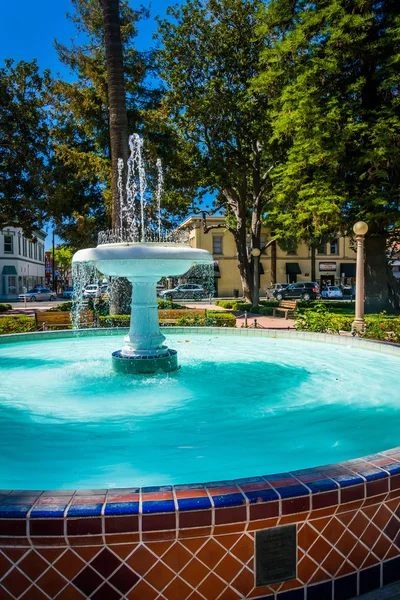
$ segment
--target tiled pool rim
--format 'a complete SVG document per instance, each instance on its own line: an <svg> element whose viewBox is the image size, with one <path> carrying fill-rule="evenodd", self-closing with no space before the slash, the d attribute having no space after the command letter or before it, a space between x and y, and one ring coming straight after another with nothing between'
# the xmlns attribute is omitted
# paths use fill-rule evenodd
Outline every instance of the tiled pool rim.
<svg viewBox="0 0 400 600"><path fill-rule="evenodd" d="M77 598L196 600L234 600L242 598L289 600L345 600L400 579L400 452L399 448L337 464L284 473L209 483L143 488L65 491L0 491L0 598L52 598L73 600ZM258 531L295 524L297 537L297 574L294 580L255 587L255 535ZM281 330L258 330L219 328L167 328L170 333L250 336L307 340L400 355L400 346L356 338ZM99 335L121 335L124 329L38 332L0 336L0 343Z"/></svg>

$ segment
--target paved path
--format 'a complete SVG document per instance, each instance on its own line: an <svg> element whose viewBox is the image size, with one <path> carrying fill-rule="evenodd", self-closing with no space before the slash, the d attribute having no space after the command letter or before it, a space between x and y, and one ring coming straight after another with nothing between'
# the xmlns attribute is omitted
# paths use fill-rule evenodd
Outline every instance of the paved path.
<svg viewBox="0 0 400 600"><path fill-rule="evenodd" d="M257 325L262 328L271 329L294 329L294 325L295 321L292 319L286 319L282 317L263 316L255 314L249 314L248 312L247 319L248 327L254 327L254 321L257 321ZM240 327L244 326L245 319L243 313L237 314L236 327Z"/></svg>
<svg viewBox="0 0 400 600"><path fill-rule="evenodd" d="M352 600L400 600L400 583L394 584L358 597L358 598Z"/></svg>

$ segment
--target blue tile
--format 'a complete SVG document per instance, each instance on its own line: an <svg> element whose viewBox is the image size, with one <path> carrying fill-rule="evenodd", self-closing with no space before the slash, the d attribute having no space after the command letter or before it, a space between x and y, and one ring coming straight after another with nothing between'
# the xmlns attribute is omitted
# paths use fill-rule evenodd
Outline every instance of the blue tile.
<svg viewBox="0 0 400 600"><path fill-rule="evenodd" d="M332 600L332 582L331 581L308 587L307 588L307 600Z"/></svg>
<svg viewBox="0 0 400 600"><path fill-rule="evenodd" d="M400 575L400 558L396 558L394 559L383 563L383 585L385 585L399 581Z"/></svg>
<svg viewBox="0 0 400 600"><path fill-rule="evenodd" d="M262 477L248 477L250 478L246 478L236 479L234 482L235 485L240 485L238 486L254 483L264 483L266 480Z"/></svg>
<svg viewBox="0 0 400 600"><path fill-rule="evenodd" d="M290 485L282 487L278 487L276 488L282 498L296 497L309 495L309 490L304 486L300 484L296 485Z"/></svg>
<svg viewBox="0 0 400 600"><path fill-rule="evenodd" d="M400 463L392 463L390 464L385 466L384 468L392 475L399 474L400 472Z"/></svg>
<svg viewBox="0 0 400 600"><path fill-rule="evenodd" d="M232 494L217 495L212 497L215 507L240 506L244 505L246 502L244 496L240 493L230 493Z"/></svg>
<svg viewBox="0 0 400 600"><path fill-rule="evenodd" d="M332 479L338 483L342 487L346 487L354 485L356 485L364 483L364 479L359 476L360 475L352 474L342 474L344 475L333 476Z"/></svg>
<svg viewBox="0 0 400 600"><path fill-rule="evenodd" d="M139 502L107 502L104 513L106 515L119 515L138 514L139 510Z"/></svg>
<svg viewBox="0 0 400 600"><path fill-rule="evenodd" d="M357 596L357 574L354 573L340 578L334 581L334 600L350 600Z"/></svg>
<svg viewBox="0 0 400 600"><path fill-rule="evenodd" d="M278 500L279 496L276 491L271 488L264 489L244 492L250 503L256 503L260 501L260 498L264 502Z"/></svg>
<svg viewBox="0 0 400 600"><path fill-rule="evenodd" d="M330 479L322 479L317 481L307 482L306 484L308 488L310 488L313 493L330 491L333 490L337 490L339 486L336 482Z"/></svg>
<svg viewBox="0 0 400 600"><path fill-rule="evenodd" d="M68 505L66 504L62 505L52 504L47 505L43 504L44 505L38 505L33 508L30 514L30 518L38 518L63 517L65 510Z"/></svg>
<svg viewBox="0 0 400 600"><path fill-rule="evenodd" d="M207 482L205 485L206 488L212 488L231 487L236 487L235 481L233 480L223 480L219 481Z"/></svg>
<svg viewBox="0 0 400 600"><path fill-rule="evenodd" d="M103 504L74 504L69 507L67 515L69 517L74 517L97 516L101 515Z"/></svg>
<svg viewBox="0 0 400 600"><path fill-rule="evenodd" d="M212 505L210 499L207 497L196 497L192 498L188 498L178 499L178 504L179 510L187 511L194 510L206 509L210 509Z"/></svg>
<svg viewBox="0 0 400 600"><path fill-rule="evenodd" d="M358 471L367 481L371 481L378 480L389 476L388 475L387 473L381 470L369 469L364 470L360 470Z"/></svg>
<svg viewBox="0 0 400 600"><path fill-rule="evenodd" d="M143 487L142 489L142 493L162 492L171 492L173 488L171 488L173 487L169 485L167 486L159 486Z"/></svg>
<svg viewBox="0 0 400 600"><path fill-rule="evenodd" d="M153 501L149 501L143 502L142 506L142 510L143 514L153 513L170 512L175 512L175 505L173 500L155 500Z"/></svg>
<svg viewBox="0 0 400 600"><path fill-rule="evenodd" d="M380 579L381 565L377 565L367 569L361 570L359 576L359 587L360 585L359 593L364 594L369 592L380 588Z"/></svg>
<svg viewBox="0 0 400 600"><path fill-rule="evenodd" d="M200 483L193 483L195 484L191 484L183 485L185 484L179 485L175 485L174 488L177 491L196 490L204 490L205 488L204 484Z"/></svg>
<svg viewBox="0 0 400 600"><path fill-rule="evenodd" d="M277 595L277 600L304 600L304 589L303 588L296 590L292 590L285 592L283 592Z"/></svg>
<svg viewBox="0 0 400 600"><path fill-rule="evenodd" d="M10 504L2 504L0 507L0 518L25 518L32 506L31 504L27 505Z"/></svg>

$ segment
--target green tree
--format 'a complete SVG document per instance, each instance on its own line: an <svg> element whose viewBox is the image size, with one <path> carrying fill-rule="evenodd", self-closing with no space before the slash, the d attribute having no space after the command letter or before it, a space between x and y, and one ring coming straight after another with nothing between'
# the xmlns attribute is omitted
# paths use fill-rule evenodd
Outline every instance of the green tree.
<svg viewBox="0 0 400 600"><path fill-rule="evenodd" d="M74 253L73 249L66 245L58 245L54 247L54 257L60 277L64 280L66 280L72 268L72 258ZM53 256L53 248L51 248L50 252L51 260Z"/></svg>
<svg viewBox="0 0 400 600"><path fill-rule="evenodd" d="M188 0L185 5L168 9L168 18L159 22L159 34L163 43L157 60L161 75L166 85L165 96L157 113L161 131L168 131L176 152L170 168L167 195L180 203L197 201L207 193L215 194L214 208L223 209L226 218L223 226L233 234L236 245L239 267L244 293L248 300L253 300L253 277L248 252L253 248L259 248L262 217L266 213L271 189L271 173L276 161L274 146L268 143L271 130L268 97L249 93L249 80L258 74L259 55L265 45L264 39L256 38L258 0ZM205 231L215 228L204 220Z"/></svg>
<svg viewBox="0 0 400 600"><path fill-rule="evenodd" d="M272 0L263 12L259 36L270 41L263 53L263 72L257 75L253 88L256 93L270 95L270 91L279 84L279 92L274 97L273 142L280 146L285 157L273 172L274 185L269 220L282 234L304 239L314 245L336 231L350 232L355 221L362 219L369 223L369 234L366 240L366 294L368 309L375 310L385 308L388 301L388 285L386 259L387 240L399 224L400 140L399 68L400 64L400 4L394 0L319 0L311 4L304 0Z"/></svg>
<svg viewBox="0 0 400 600"><path fill-rule="evenodd" d="M50 176L48 161L51 151L47 118L46 103L50 81L49 71L40 74L36 61L28 62L22 61L16 64L9 58L0 70L0 230L6 225L21 226L27 234L31 233L34 227L40 227L48 214L48 187Z"/></svg>

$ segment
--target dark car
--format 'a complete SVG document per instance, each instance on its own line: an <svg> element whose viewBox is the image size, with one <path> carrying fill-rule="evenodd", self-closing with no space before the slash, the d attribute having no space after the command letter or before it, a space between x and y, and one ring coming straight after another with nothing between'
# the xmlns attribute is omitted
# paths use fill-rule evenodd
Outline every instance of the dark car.
<svg viewBox="0 0 400 600"><path fill-rule="evenodd" d="M281 289L273 292L274 297L278 300L291 299L301 299L307 301L319 298L320 292L318 284L314 282L303 282L290 284L285 289Z"/></svg>

